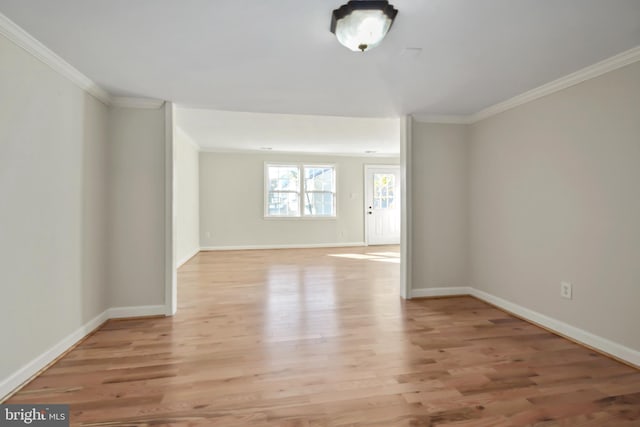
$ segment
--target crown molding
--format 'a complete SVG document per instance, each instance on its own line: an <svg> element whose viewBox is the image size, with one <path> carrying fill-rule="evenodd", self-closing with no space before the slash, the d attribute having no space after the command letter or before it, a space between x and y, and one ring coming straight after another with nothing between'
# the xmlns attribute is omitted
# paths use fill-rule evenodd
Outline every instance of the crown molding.
<svg viewBox="0 0 640 427"><path fill-rule="evenodd" d="M108 106L123 108L154 109L159 109L164 105L164 101L155 99L130 97L113 97L109 93L47 47L28 33L23 29L0 12L0 33L15 44L25 50L58 73L69 80L81 89L87 92Z"/></svg>
<svg viewBox="0 0 640 427"><path fill-rule="evenodd" d="M575 72L528 91L502 102L481 110L467 117L470 123L474 123L529 102L562 90L602 75L638 61L640 61L640 46L631 49L584 68Z"/></svg>
<svg viewBox="0 0 640 427"><path fill-rule="evenodd" d="M418 122L436 124L467 124L471 123L470 118L472 116L464 115L440 115L426 114L416 113L411 115L413 119Z"/></svg>
<svg viewBox="0 0 640 427"><path fill-rule="evenodd" d="M0 12L0 33L17 45L25 50L79 87L87 92L105 104L110 106L111 100L110 94L59 56L20 27Z"/></svg>
<svg viewBox="0 0 640 427"><path fill-rule="evenodd" d="M584 68L504 101L483 109L470 115L439 115L419 113L412 114L413 118L418 122L438 124L472 124L524 104L570 87L639 61L640 61L640 46L631 49Z"/></svg>
<svg viewBox="0 0 640 427"><path fill-rule="evenodd" d="M472 124L521 105L570 87L633 63L640 61L640 45L619 54L511 98L483 109L470 115L439 115L416 113L411 115L417 122L429 123L454 124ZM40 42L0 12L0 34L28 52L79 87L107 105L124 108L156 109L162 107L165 101L153 99L129 97L113 97L105 90Z"/></svg>
<svg viewBox="0 0 640 427"><path fill-rule="evenodd" d="M161 100L148 98L126 97L111 97L111 106L119 108L126 108L149 109L159 109L164 105L165 101Z"/></svg>

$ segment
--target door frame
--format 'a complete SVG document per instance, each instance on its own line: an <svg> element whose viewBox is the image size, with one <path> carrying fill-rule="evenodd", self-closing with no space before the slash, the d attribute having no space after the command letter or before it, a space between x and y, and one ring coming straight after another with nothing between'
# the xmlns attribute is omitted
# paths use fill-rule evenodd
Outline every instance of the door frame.
<svg viewBox="0 0 640 427"><path fill-rule="evenodd" d="M401 250L400 281L400 296L404 299L412 299L412 259L413 255L412 244L412 231L413 227L412 222L413 219L412 210L412 123L413 119L411 115L407 115L400 118L400 156L401 178Z"/></svg>
<svg viewBox="0 0 640 427"><path fill-rule="evenodd" d="M165 266L165 315L172 316L176 314L177 310L177 269L175 256L176 250L177 238L176 234L177 230L176 205L177 201L175 197L176 191L176 160L174 139L175 127L174 119L175 115L175 104L167 101L164 106L165 118L165 209L164 217L165 233L165 254L164 258Z"/></svg>
<svg viewBox="0 0 640 427"><path fill-rule="evenodd" d="M363 171L363 206L364 228L364 242L366 246L369 246L369 238L368 234L369 220L369 216L367 213L367 202L367 176L370 169L394 169L398 170L400 179L402 183L402 169L400 164L392 165L394 164L365 164ZM402 206L399 207L400 213L400 223L402 223ZM400 191L400 195L402 199L402 193ZM402 242L402 235L401 240Z"/></svg>

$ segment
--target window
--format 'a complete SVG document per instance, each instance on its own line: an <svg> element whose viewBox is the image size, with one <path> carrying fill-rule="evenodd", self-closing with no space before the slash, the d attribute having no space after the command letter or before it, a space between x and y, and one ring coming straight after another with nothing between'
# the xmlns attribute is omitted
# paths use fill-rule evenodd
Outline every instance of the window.
<svg viewBox="0 0 640 427"><path fill-rule="evenodd" d="M298 166L270 165L268 168L267 216L299 216L300 212L299 206L300 194L300 172Z"/></svg>
<svg viewBox="0 0 640 427"><path fill-rule="evenodd" d="M335 165L265 164L265 217L336 217L336 180Z"/></svg>
<svg viewBox="0 0 640 427"><path fill-rule="evenodd" d="M391 209L395 208L395 174L374 173L374 190L373 201L375 209Z"/></svg>

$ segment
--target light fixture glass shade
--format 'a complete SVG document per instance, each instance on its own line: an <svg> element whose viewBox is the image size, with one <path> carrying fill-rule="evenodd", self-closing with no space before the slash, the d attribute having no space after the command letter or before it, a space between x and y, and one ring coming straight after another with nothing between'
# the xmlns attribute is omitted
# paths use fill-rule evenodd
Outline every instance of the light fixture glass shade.
<svg viewBox="0 0 640 427"><path fill-rule="evenodd" d="M340 8L333 11L331 30L336 36L339 42L346 47L353 51L365 51L379 45L389 30L398 11L386 1L351 1Z"/></svg>

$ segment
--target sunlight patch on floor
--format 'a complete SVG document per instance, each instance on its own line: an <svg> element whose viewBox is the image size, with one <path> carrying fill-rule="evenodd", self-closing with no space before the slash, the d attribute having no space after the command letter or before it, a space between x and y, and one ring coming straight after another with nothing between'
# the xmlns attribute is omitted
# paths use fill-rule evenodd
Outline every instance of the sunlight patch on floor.
<svg viewBox="0 0 640 427"><path fill-rule="evenodd" d="M400 258L400 253L398 252L375 252L371 253L366 253L369 255L381 256L386 257Z"/></svg>
<svg viewBox="0 0 640 427"><path fill-rule="evenodd" d="M400 264L400 259L398 258L373 258L375 259L371 259L371 261L384 262Z"/></svg>
<svg viewBox="0 0 640 427"><path fill-rule="evenodd" d="M336 257L354 259L361 259L363 260L377 258L376 256L367 255L363 254L329 254L329 256Z"/></svg>
<svg viewBox="0 0 640 427"><path fill-rule="evenodd" d="M328 256L335 257L352 259L361 260L366 260L382 262L395 263L400 264L400 254L396 252L372 252L374 253L358 254L351 253L343 254L328 254Z"/></svg>

